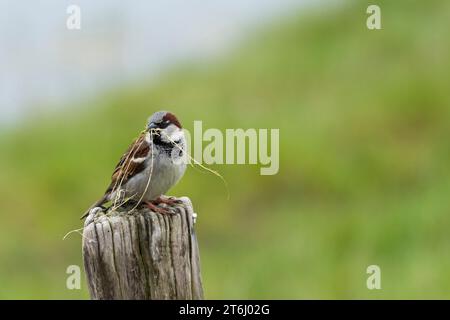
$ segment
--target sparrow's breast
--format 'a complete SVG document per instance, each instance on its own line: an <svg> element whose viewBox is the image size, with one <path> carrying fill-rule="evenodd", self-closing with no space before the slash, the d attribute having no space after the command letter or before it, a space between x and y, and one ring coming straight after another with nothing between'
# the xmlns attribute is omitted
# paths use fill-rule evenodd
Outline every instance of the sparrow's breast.
<svg viewBox="0 0 450 320"><path fill-rule="evenodd" d="M180 180L184 174L186 167L186 162L182 160L184 156L177 147L169 148L166 146L160 146L154 145L153 154L153 158L149 158L145 160L145 165L146 167L141 173L130 179L125 187L126 189L127 196L133 196L138 199L145 193L143 200L146 201L150 201L155 199L164 194Z"/></svg>

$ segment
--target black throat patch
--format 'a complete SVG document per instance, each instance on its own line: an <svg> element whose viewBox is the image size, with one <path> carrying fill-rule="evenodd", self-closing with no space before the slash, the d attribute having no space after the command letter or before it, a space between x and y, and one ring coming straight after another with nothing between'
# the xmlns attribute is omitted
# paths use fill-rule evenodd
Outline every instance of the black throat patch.
<svg viewBox="0 0 450 320"><path fill-rule="evenodd" d="M174 149L174 148L179 149L181 148L178 147L183 147L179 145L180 141L168 142L162 141L160 135L155 135L153 138L153 143L158 146L159 146L160 150L164 152L165 153L170 155ZM180 151L180 156L183 154L181 149Z"/></svg>

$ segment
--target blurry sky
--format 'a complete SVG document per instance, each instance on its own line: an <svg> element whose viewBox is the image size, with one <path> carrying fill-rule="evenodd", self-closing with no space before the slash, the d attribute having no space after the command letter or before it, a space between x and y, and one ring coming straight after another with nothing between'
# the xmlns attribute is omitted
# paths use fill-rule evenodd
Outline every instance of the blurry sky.
<svg viewBox="0 0 450 320"><path fill-rule="evenodd" d="M115 0L74 0L70 1L52 0L33 1L17 0L0 0L0 125L5 126L24 116L26 108L33 108L33 112L64 104L68 101L119 85L136 77L156 75L167 66L183 59L211 57L231 47L249 30L289 11L294 7L304 4L309 0L176 0L152 1L137 0L126 2ZM66 28L67 6L76 3L81 9L81 30L70 30Z"/></svg>

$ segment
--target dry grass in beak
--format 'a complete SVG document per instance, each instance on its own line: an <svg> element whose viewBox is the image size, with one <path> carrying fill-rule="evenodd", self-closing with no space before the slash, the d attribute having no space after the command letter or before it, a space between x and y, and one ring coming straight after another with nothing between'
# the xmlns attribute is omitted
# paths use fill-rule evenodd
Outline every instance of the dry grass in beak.
<svg viewBox="0 0 450 320"><path fill-rule="evenodd" d="M200 163L189 154L187 153L185 149L184 149L169 136L164 132L163 133L168 140L172 143L192 160L192 162L190 163L193 168L195 168L193 164L192 163L196 164L197 165L208 172L209 172L220 178L223 182L227 192L227 200L231 199L230 198L230 194L228 184L227 182L222 175L218 172L205 166Z"/></svg>

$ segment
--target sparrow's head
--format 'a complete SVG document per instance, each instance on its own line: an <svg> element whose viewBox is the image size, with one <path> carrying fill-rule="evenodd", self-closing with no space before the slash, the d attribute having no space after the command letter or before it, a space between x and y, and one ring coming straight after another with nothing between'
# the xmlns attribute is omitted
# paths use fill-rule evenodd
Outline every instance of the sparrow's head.
<svg viewBox="0 0 450 320"><path fill-rule="evenodd" d="M158 111L152 115L149 119L147 127L148 131L154 131L158 135L159 135L161 140L168 143L171 142L178 142L183 135L182 127L180 123L174 114L170 112L166 111Z"/></svg>

